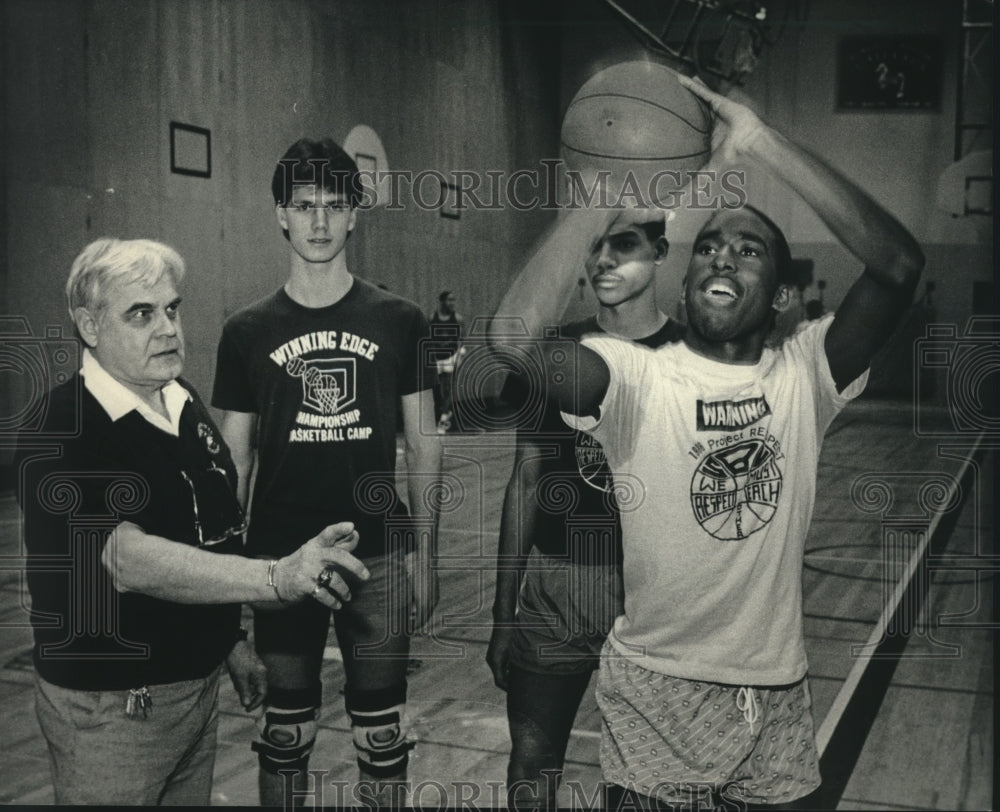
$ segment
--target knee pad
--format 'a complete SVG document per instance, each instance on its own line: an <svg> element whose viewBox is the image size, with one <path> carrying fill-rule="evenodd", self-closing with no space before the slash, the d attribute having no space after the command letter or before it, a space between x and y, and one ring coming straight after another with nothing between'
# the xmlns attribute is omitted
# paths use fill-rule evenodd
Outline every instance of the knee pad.
<svg viewBox="0 0 1000 812"><path fill-rule="evenodd" d="M408 756L411 745L407 741L405 716L406 682L388 688L377 690L345 690L345 705L352 724L352 732L359 767L367 774L379 778L388 778L402 773L408 765Z"/></svg>
<svg viewBox="0 0 1000 812"><path fill-rule="evenodd" d="M259 740L251 743L252 750L258 753L259 764L262 770L275 774L284 769L305 770L315 742L322 686L318 683L313 688L292 690L269 688L263 714L258 721Z"/></svg>

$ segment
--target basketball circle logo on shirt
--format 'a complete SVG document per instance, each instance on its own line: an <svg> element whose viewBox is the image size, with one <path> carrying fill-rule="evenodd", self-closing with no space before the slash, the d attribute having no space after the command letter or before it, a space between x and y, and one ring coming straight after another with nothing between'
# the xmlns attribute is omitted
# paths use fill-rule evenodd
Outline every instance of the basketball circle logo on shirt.
<svg viewBox="0 0 1000 812"><path fill-rule="evenodd" d="M691 484L691 501L694 517L705 531L718 540L742 540L767 525L774 516L782 490L782 473L776 462L774 451L760 439L751 439L708 453L697 466Z"/></svg>
<svg viewBox="0 0 1000 812"><path fill-rule="evenodd" d="M354 358L317 359L308 362L298 357L292 357L285 365L286 372L293 377L302 378L303 392L303 407L309 407L323 415L336 414L355 401L356 391L356 368Z"/></svg>
<svg viewBox="0 0 1000 812"><path fill-rule="evenodd" d="M583 481L592 487L605 493L612 491L613 476L602 447L593 437L578 431L576 440L575 453L579 473Z"/></svg>

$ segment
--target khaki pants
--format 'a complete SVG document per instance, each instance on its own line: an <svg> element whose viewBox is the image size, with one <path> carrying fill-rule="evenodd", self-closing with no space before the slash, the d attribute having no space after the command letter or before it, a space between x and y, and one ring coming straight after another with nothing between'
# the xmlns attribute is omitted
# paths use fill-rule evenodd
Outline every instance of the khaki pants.
<svg viewBox="0 0 1000 812"><path fill-rule="evenodd" d="M216 748L219 668L205 679L149 686L153 707L147 718L128 718L125 713L128 691L84 691L67 689L51 684L36 675L36 711L43 734L48 744L56 804L143 805L209 805Z"/></svg>

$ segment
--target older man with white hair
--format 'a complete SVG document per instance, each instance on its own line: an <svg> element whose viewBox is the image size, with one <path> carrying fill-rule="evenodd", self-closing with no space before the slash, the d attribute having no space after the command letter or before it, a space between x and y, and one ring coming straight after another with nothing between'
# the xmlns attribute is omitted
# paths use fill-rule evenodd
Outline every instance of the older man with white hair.
<svg viewBox="0 0 1000 812"><path fill-rule="evenodd" d="M243 557L244 516L236 496L236 469L221 435L193 387L179 378L185 362L179 290L186 265L174 249L154 241L102 239L88 245L73 263L66 288L69 312L84 349L81 371L46 395L42 431L21 434L16 461L28 559L27 578L31 594L38 719L49 748L56 804L209 804L215 754L219 674L224 660L246 709L259 707L266 691L266 674L240 627L241 602L284 604L312 598L335 609L351 596L349 583L369 577L364 565L350 553L359 539L350 522L331 525L287 557L268 561Z"/></svg>

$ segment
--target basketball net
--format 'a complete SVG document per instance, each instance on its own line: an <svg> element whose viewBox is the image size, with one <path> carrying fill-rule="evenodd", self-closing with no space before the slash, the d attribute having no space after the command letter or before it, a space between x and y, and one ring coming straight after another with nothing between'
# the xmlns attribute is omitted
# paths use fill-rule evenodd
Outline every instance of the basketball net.
<svg viewBox="0 0 1000 812"><path fill-rule="evenodd" d="M774 45L780 38L789 19L802 17L801 0L732 0L669 0L663 4L667 16L656 23L645 24L625 8L626 0L604 0L626 23L648 49L677 63L685 73L695 73L712 85L722 82L738 86L757 66L765 46ZM658 26L660 33L653 31Z"/></svg>

